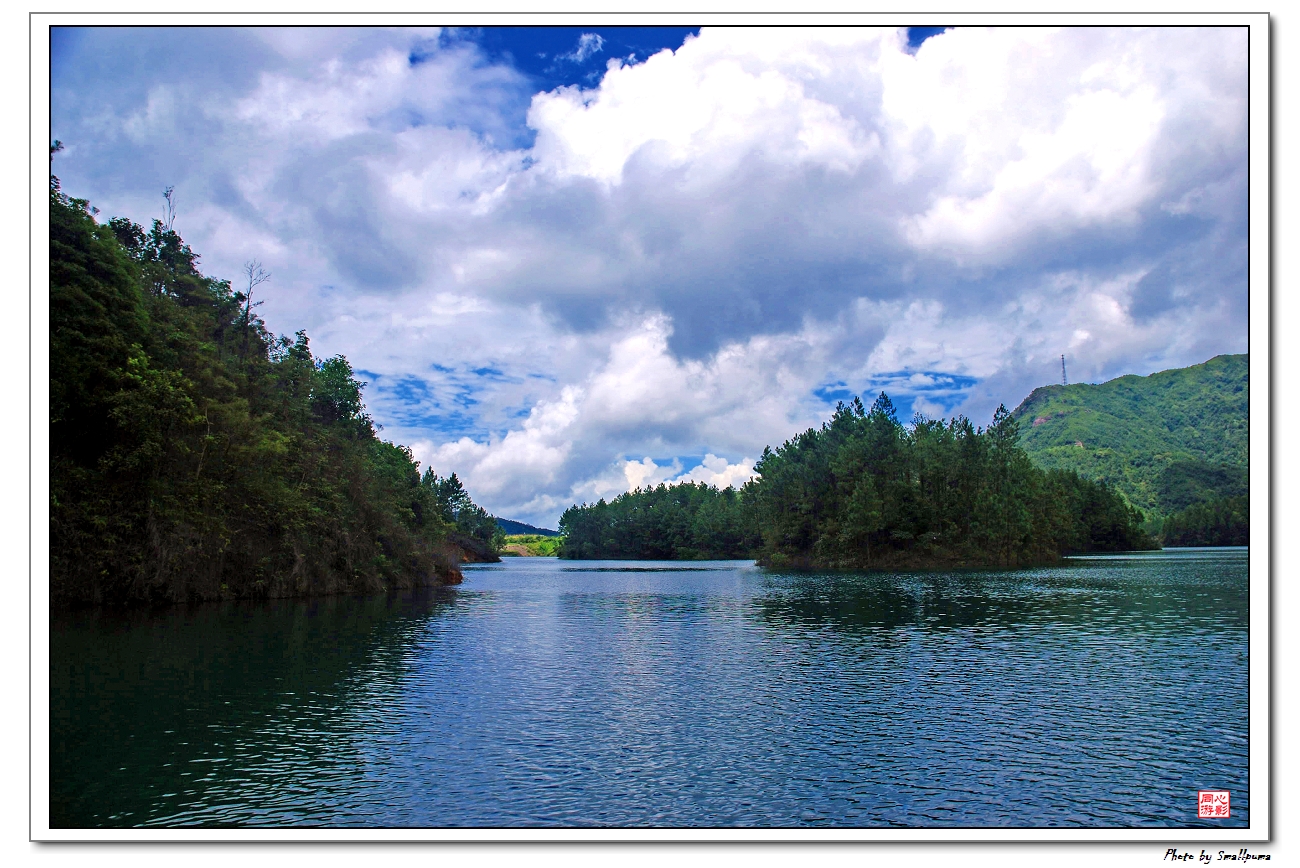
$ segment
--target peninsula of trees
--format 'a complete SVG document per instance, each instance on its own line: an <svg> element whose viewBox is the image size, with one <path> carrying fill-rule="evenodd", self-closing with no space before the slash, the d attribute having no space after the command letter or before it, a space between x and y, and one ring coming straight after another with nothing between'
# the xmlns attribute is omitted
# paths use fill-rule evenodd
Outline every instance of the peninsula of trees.
<svg viewBox="0 0 1300 868"><path fill-rule="evenodd" d="M251 263L243 289L201 274L197 256L169 226L155 220L149 231L120 217L101 225L87 202L66 196L52 175L50 187L50 588L52 605L180 601L361 592L459 581L462 560L495 560L501 535L494 518L474 504L455 475L420 474L408 448L380 440L362 402L361 387L345 357L315 358L303 331L291 339L270 334L255 313L251 294L264 275Z"/></svg>
<svg viewBox="0 0 1300 868"><path fill-rule="evenodd" d="M699 558L756 557L763 565L844 568L1002 567L1054 562L1067 553L1156 548L1155 542L1142 530L1143 516L1110 487L1067 470L1041 470L1018 445L1019 425L1005 407L999 407L988 429L979 429L963 416L946 422L918 417L909 428L900 423L890 399L882 394L867 411L859 399L841 405L820 429L809 429L775 450L765 449L753 479L739 493L690 483L632 491L612 501L572 507L561 518L564 558Z"/></svg>

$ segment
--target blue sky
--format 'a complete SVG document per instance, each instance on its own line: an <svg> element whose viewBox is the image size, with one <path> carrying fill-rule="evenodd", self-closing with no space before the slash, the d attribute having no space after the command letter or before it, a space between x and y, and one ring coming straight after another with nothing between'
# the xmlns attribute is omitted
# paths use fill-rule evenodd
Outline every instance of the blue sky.
<svg viewBox="0 0 1300 868"><path fill-rule="evenodd" d="M1246 42L1241 28L1011 28L126 28L56 29L52 43L51 134L67 146L54 165L68 192L142 224L162 214L162 189L176 187L179 229L209 274L235 280L251 258L272 272L261 311L273 331L307 330L318 357L344 353L368 385L366 403L387 436L441 473L459 472L478 501L500 516L551 526L565 506L668 479L740 484L763 449L825 419L835 401L887 391L903 416L965 414L984 425L999 402L1013 407L1035 386L1058 381L1063 353L1073 382L1143 374L1246 349Z"/></svg>

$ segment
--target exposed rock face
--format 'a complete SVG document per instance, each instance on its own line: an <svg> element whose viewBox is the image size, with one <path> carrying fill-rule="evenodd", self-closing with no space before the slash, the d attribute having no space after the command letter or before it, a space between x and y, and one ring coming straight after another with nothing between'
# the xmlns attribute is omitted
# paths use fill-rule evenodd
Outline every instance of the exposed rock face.
<svg viewBox="0 0 1300 868"><path fill-rule="evenodd" d="M493 552L488 545L477 539L458 533L453 532L449 535L448 542L457 552L461 563L491 563L500 562L500 557Z"/></svg>

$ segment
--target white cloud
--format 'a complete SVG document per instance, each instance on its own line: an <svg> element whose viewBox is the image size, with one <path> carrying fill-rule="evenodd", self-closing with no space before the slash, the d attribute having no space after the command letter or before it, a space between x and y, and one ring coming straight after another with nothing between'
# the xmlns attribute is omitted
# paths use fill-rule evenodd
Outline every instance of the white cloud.
<svg viewBox="0 0 1300 868"><path fill-rule="evenodd" d="M710 32L687 42L675 53L664 51L637 65L612 64L596 91L568 87L534 96L528 123L539 131L535 152L542 167L563 176L577 175L617 184L631 156L644 150L663 167L689 166L691 175L710 177L726 173L751 152L782 163L816 162L847 173L878 146L876 140L832 104L810 95L803 83L810 72L826 69L828 58L818 57L810 47L841 35L841 31L786 31L775 33L760 28ZM897 39L893 31L872 34L875 39ZM765 56L766 63L754 63L755 49Z"/></svg>
<svg viewBox="0 0 1300 868"><path fill-rule="evenodd" d="M350 62L334 56L304 74L300 69L263 72L256 89L233 105L233 118L263 133L291 139L298 148L380 131L394 134L425 125L464 127L484 117L472 104L497 89L521 83L517 75L501 66L481 66L471 45L429 51L418 63L412 62L412 49L388 45L372 56Z"/></svg>
<svg viewBox="0 0 1300 868"><path fill-rule="evenodd" d="M675 481L689 481L711 485L720 488L728 487L739 488L754 475L754 460L747 457L730 464L726 459L708 453L697 467L678 477Z"/></svg>
<svg viewBox="0 0 1300 868"><path fill-rule="evenodd" d="M901 30L862 28L712 28L635 66L612 60L598 87L528 94L522 75L435 31L374 30L90 32L55 72L52 133L72 145L56 165L68 191L147 224L169 183L181 194L180 229L212 275L232 277L253 257L274 273L262 311L277 331L309 330L317 354L345 353L370 382L366 402L390 435L442 472L458 471L479 501L509 517L549 523L568 505L667 479L741 483L758 452L821 420L827 406L813 391L911 390L913 408L934 416L956 408L983 422L996 403L1014 404L1034 386L1056 381L1064 352L1074 381L1156 370L1245 349L1245 44L1240 28L959 28L929 39L912 55ZM103 58L124 64L122 75L94 74ZM943 374L971 378L945 392ZM593 37L574 53L605 47Z"/></svg>
<svg viewBox="0 0 1300 868"><path fill-rule="evenodd" d="M680 472L681 468L680 463L676 461L666 467L661 467L651 458L647 456L640 461L627 461L623 463L623 471L627 484L627 490L646 487L653 487Z"/></svg>
<svg viewBox="0 0 1300 868"><path fill-rule="evenodd" d="M596 33L582 33L579 38L578 43L574 50L567 54L560 55L558 59L582 63L592 56L603 51L604 40L602 36Z"/></svg>
<svg viewBox="0 0 1300 868"><path fill-rule="evenodd" d="M603 362L578 385L564 386L557 397L536 402L522 424L485 441L466 437L440 445L428 440L415 444L416 457L443 475L455 470L487 507L545 523L571 504L611 497L639 486L689 480L722 486L742 484L753 473L753 456L767 443L781 440L793 429L816 423L818 410L807 398L826 357L838 344L810 329L796 336L728 346L707 361L690 362L674 359L668 349L669 326L663 316L627 323L620 339L614 340ZM705 458L686 470L678 456L705 453ZM715 453L722 450L736 457L730 460Z"/></svg>
<svg viewBox="0 0 1300 868"><path fill-rule="evenodd" d="M904 171L922 172L921 154L951 154L947 175L931 190L928 208L903 218L908 240L920 248L1007 261L1044 230L1056 236L1097 223L1133 224L1171 178L1181 155L1205 144L1183 135L1168 136L1169 128L1203 124L1218 142L1243 147L1244 32L1186 29L959 28L927 41L914 57L892 55L885 67L885 112L899 127L898 136L888 139Z"/></svg>

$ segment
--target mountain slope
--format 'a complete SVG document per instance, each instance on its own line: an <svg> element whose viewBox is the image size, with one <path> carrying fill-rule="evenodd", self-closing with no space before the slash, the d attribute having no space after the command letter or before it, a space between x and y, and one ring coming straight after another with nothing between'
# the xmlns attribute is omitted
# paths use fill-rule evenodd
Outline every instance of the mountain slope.
<svg viewBox="0 0 1300 868"><path fill-rule="evenodd" d="M1036 388L1012 413L1022 427L1020 445L1040 467L1073 469L1085 477L1113 484L1134 504L1150 514L1165 515L1199 502L1245 494L1247 482L1249 413L1248 355L1220 355L1202 364L1143 376L1129 375L1100 384L1055 385Z"/></svg>
<svg viewBox="0 0 1300 868"><path fill-rule="evenodd" d="M535 527L529 524L497 517L496 523L506 535L536 535L550 537L560 536L559 531Z"/></svg>

